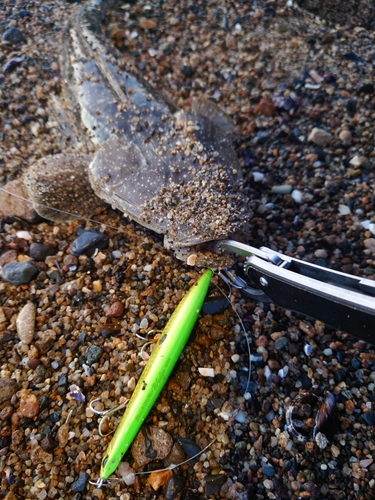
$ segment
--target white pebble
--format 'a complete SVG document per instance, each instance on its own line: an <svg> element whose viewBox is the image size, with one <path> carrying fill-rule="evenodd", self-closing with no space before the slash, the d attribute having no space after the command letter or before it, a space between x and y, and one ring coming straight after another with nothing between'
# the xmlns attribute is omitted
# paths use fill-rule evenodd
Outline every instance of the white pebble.
<svg viewBox="0 0 375 500"><path fill-rule="evenodd" d="M333 352L331 348L325 348L323 352L325 356L332 356Z"/></svg>
<svg viewBox="0 0 375 500"><path fill-rule="evenodd" d="M254 172L252 173L254 181L255 182L259 182L263 181L265 177L263 173L259 172Z"/></svg>
<svg viewBox="0 0 375 500"><path fill-rule="evenodd" d="M135 474L134 470L130 467L129 463L125 462L120 462L120 463L117 469L118 472L124 481L127 486L134 484L135 480Z"/></svg>
<svg viewBox="0 0 375 500"><path fill-rule="evenodd" d="M147 329L149 325L149 322L147 318L143 318L140 323L140 328L143 329Z"/></svg>
<svg viewBox="0 0 375 500"><path fill-rule="evenodd" d="M56 370L57 368L58 370L59 365L60 364L56 361L52 361L51 363L51 367Z"/></svg>
<svg viewBox="0 0 375 500"><path fill-rule="evenodd" d="M278 374L281 379L284 379L287 375L289 371L289 367L287 365L285 366L278 371Z"/></svg>
<svg viewBox="0 0 375 500"><path fill-rule="evenodd" d="M367 228L368 230L371 222L370 220L364 220L366 221L362 221L361 224L362 227L367 230Z"/></svg>
<svg viewBox="0 0 375 500"><path fill-rule="evenodd" d="M235 363L236 363L240 360L240 356L237 354L235 354L231 356L232 361Z"/></svg>
<svg viewBox="0 0 375 500"><path fill-rule="evenodd" d="M372 222L369 226L369 228L368 228L370 232L374 235L375 235L375 224L373 223Z"/></svg>
<svg viewBox="0 0 375 500"><path fill-rule="evenodd" d="M120 250L115 250L113 251L112 252L112 256L116 259L120 259L122 256L122 252L118 251Z"/></svg>
<svg viewBox="0 0 375 500"><path fill-rule="evenodd" d="M315 439L317 444L320 449L324 449L327 447L328 443L327 437L323 433L319 432L318 432Z"/></svg>
<svg viewBox="0 0 375 500"><path fill-rule="evenodd" d="M341 204L340 204L338 208L339 214L343 216L348 215L351 213L349 206Z"/></svg>
<svg viewBox="0 0 375 500"><path fill-rule="evenodd" d="M292 198L294 199L296 203L300 204L302 201L302 192L299 190L293 190L291 194Z"/></svg>
<svg viewBox="0 0 375 500"><path fill-rule="evenodd" d="M199 367L198 370L201 375L205 377L214 377L215 373L213 368Z"/></svg>
<svg viewBox="0 0 375 500"><path fill-rule="evenodd" d="M144 266L144 270L145 272L149 272L153 269L153 265L151 264Z"/></svg>
<svg viewBox="0 0 375 500"><path fill-rule="evenodd" d="M239 410L235 417L235 420L240 423L244 423L245 421L245 416L243 411L241 410Z"/></svg>
<svg viewBox="0 0 375 500"><path fill-rule="evenodd" d="M21 230L16 232L16 236L21 239L23 239L31 241L33 239L31 234L30 233L30 232L23 230Z"/></svg>

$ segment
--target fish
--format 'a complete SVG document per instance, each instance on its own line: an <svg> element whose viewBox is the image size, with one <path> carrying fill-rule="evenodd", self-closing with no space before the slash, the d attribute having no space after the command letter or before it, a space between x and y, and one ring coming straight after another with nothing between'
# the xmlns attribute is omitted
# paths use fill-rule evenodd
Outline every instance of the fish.
<svg viewBox="0 0 375 500"><path fill-rule="evenodd" d="M64 216L51 210L64 199L64 210L87 216L88 204L96 208L95 196L143 226L165 236L166 247L174 249L185 248L224 238L242 229L250 215L242 186L242 172L232 141L233 124L229 118L214 102L194 98L191 111L181 110L140 76L127 71L125 63L102 34L104 16L113 3L107 0L90 0L73 14L63 33L63 50L61 68L64 91L62 99L53 98L63 134L76 149L73 154L45 158L28 169L24 176L24 182L37 212L48 219L61 220ZM61 196L61 178L72 180L66 189L70 196ZM82 183L89 187L82 196ZM83 214L80 206L86 199L85 208ZM78 183L78 172L83 174ZM48 171L45 179L42 172ZM52 197L46 192L50 188Z"/></svg>

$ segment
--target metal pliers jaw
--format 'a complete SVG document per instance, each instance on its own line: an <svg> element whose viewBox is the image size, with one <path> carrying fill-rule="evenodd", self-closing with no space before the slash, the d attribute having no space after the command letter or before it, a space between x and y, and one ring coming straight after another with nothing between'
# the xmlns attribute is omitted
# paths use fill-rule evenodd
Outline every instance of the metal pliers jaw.
<svg viewBox="0 0 375 500"><path fill-rule="evenodd" d="M217 242L215 250L219 252L229 252L245 258L244 267L245 275L251 284L239 278L229 271L225 272L226 280L250 297L263 302L273 302L282 307L317 319L337 329L351 334L368 342L375 344L375 281L324 268L320 266L289 257L264 247L259 249L231 240L222 240Z"/></svg>

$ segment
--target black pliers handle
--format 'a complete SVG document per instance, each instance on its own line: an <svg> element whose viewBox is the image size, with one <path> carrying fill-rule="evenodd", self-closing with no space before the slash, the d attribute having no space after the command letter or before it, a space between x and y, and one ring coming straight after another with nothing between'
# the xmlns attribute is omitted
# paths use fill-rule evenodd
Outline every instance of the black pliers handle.
<svg viewBox="0 0 375 500"><path fill-rule="evenodd" d="M245 258L244 267L245 274L250 283L242 281L230 273L226 273L227 281L241 289L246 295L261 301L271 301L285 309L291 310L319 320L335 328L351 334L370 343L375 344L375 281L324 268L320 266L289 257L264 247L259 249L231 240L224 240L216 242L216 252L230 252Z"/></svg>

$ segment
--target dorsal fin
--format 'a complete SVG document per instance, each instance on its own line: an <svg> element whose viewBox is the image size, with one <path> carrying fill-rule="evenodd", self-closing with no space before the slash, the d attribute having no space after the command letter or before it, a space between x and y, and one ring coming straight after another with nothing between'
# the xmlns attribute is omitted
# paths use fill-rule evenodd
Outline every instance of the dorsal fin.
<svg viewBox="0 0 375 500"><path fill-rule="evenodd" d="M229 116L216 104L212 101L201 97L197 98L193 97L191 107L193 113L208 118L224 135L228 135L232 134L235 126Z"/></svg>

